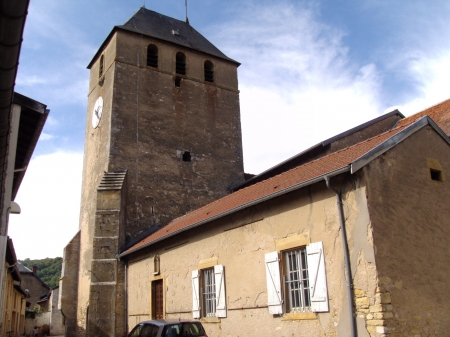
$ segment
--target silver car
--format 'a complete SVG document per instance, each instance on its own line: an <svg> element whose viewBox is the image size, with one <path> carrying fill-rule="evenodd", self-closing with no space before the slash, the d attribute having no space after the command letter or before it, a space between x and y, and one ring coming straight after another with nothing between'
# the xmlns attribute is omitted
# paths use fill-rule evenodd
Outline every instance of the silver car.
<svg viewBox="0 0 450 337"><path fill-rule="evenodd" d="M159 320L143 321L136 325L128 335L128 337L208 337L202 325L199 321L186 319L161 319Z"/></svg>

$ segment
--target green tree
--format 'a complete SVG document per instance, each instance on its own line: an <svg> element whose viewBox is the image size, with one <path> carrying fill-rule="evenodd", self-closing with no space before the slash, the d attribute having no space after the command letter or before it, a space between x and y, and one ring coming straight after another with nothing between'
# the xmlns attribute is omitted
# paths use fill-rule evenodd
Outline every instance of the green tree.
<svg viewBox="0 0 450 337"><path fill-rule="evenodd" d="M54 258L47 258L38 260L31 260L29 257L24 260L18 260L21 264L32 270L33 266L37 266L38 268L37 272L37 276L43 281L51 288L55 287L58 283L61 275L62 259L63 258L59 257Z"/></svg>

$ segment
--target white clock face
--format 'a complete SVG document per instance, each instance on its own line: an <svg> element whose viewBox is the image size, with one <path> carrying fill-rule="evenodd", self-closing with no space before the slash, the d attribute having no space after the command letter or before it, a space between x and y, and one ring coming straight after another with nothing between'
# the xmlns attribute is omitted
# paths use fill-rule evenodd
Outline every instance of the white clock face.
<svg viewBox="0 0 450 337"><path fill-rule="evenodd" d="M99 124L102 114L103 104L103 100L101 96L96 100L93 110L92 117L92 124L93 128L97 128Z"/></svg>

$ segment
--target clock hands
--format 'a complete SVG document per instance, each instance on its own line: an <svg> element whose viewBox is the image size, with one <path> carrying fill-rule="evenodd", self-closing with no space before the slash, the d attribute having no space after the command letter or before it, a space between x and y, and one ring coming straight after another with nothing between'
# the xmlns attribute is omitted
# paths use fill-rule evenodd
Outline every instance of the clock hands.
<svg viewBox="0 0 450 337"><path fill-rule="evenodd" d="M96 116L97 116L98 119L100 119L99 111L100 112L101 111L101 107L99 105L96 110L95 108L95 112L94 110Z"/></svg>

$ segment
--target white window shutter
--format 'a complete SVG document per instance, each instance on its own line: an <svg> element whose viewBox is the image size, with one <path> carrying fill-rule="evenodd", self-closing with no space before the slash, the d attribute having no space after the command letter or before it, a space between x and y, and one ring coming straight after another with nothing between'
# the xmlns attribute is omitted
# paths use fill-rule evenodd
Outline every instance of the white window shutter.
<svg viewBox="0 0 450 337"><path fill-rule="evenodd" d="M308 265L309 281L310 286L311 306L313 312L329 312L328 301L326 274L324 261L323 246L323 242L315 242L317 243L312 243L306 247Z"/></svg>
<svg viewBox="0 0 450 337"><path fill-rule="evenodd" d="M215 266L214 267L215 281L216 295L216 317L226 317L226 297L225 290L224 273L224 269L223 265L217 265Z"/></svg>
<svg viewBox="0 0 450 337"><path fill-rule="evenodd" d="M192 270L192 289L193 309L193 318L200 318L200 314L199 285L199 272L198 270L194 270L193 272Z"/></svg>
<svg viewBox="0 0 450 337"><path fill-rule="evenodd" d="M282 314L282 308L280 276L280 272L278 254L275 250L275 252L267 253L266 252L265 257L266 273L268 304L270 314Z"/></svg>

